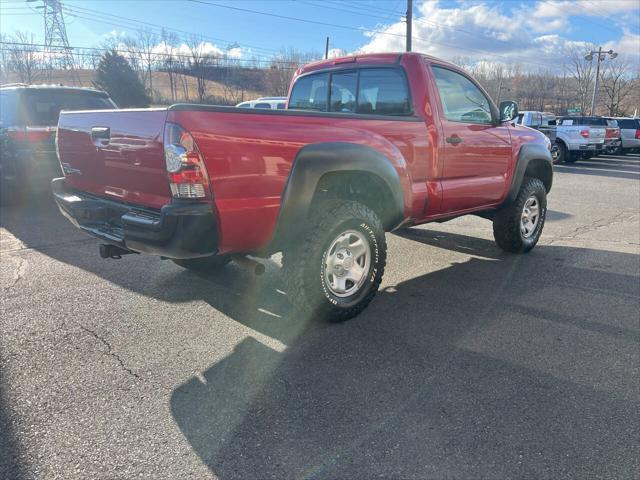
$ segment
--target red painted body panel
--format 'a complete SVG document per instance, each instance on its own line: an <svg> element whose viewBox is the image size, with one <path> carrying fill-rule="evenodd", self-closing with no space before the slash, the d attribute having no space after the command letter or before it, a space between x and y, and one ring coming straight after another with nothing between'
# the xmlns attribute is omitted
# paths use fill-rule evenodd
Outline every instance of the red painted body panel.
<svg viewBox="0 0 640 480"><path fill-rule="evenodd" d="M167 113L165 109L154 110L116 110L73 112L62 113L58 130L58 147L61 154L61 162L80 172L66 175L68 183L80 190L126 202L154 208L159 208L171 202L171 196L167 180L163 152L163 132ZM91 139L91 128L109 126L111 141L98 144Z"/></svg>
<svg viewBox="0 0 640 480"><path fill-rule="evenodd" d="M428 173L424 168L428 163L417 159L428 159L430 154L426 125L421 122L410 122L303 116L268 115L201 111L170 111L168 121L180 124L192 134L202 154L211 182L220 222L221 252L252 251L266 246L272 237L280 207L280 200L297 153L303 146L327 141L352 143L366 145L380 151L392 161L402 180L405 193L405 215L410 216L416 210L415 199L423 199L416 207L422 209L427 192L425 187Z"/></svg>
<svg viewBox="0 0 640 480"><path fill-rule="evenodd" d="M273 237L285 187L297 154L306 145L328 142L346 142L364 145L378 150L391 161L401 180L405 200L404 215L416 224L498 205L506 197L513 173L516 156L522 143L544 142L544 135L531 129L511 125L483 126L443 121L440 100L428 64L439 60L417 54L379 54L361 56L346 62L325 61L303 67L295 75L326 68L353 68L361 65L400 64L406 72L412 97L414 119L386 119L351 116L277 113L266 115L244 110L234 111L195 109L63 113L60 118L59 139L62 162L83 171L82 175L67 175L68 181L78 189L154 208L172 202L165 171L162 145L164 122L178 123L192 134L201 153L210 178L213 195L212 208L219 217L220 253L257 251L266 247ZM111 141L108 147L98 149L90 137L90 129L95 126L111 127ZM445 142L445 137L453 135L464 137L464 143L454 146Z"/></svg>

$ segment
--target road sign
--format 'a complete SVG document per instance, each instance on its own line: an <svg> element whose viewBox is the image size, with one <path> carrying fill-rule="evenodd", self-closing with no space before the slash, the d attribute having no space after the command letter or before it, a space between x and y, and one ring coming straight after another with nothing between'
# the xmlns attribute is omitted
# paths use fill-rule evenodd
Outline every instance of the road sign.
<svg viewBox="0 0 640 480"><path fill-rule="evenodd" d="M567 114L572 115L576 115L581 113L581 108L579 107L575 107L573 108L568 108L567 110Z"/></svg>

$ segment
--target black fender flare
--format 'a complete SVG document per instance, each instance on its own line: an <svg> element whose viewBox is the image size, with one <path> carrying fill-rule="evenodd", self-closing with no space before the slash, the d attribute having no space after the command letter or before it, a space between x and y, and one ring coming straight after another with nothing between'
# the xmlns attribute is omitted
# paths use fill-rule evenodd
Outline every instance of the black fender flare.
<svg viewBox="0 0 640 480"><path fill-rule="evenodd" d="M365 172L379 177L391 192L392 202L390 209L393 213L393 223L400 224L404 219L404 193L400 177L391 160L379 151L365 145L343 142L327 142L308 145L300 149L296 156L285 188L282 196L280 210L274 235L269 250L276 251L284 246L288 238L298 238L300 228L305 222L318 185L323 176L330 173L347 172Z"/></svg>
<svg viewBox="0 0 640 480"><path fill-rule="evenodd" d="M532 162L536 162L536 165L543 165L545 176L542 180L548 193L551 189L553 177L553 163L551 153L544 143L531 143L522 145L518 154L510 187L504 203L506 205L513 203L516 199L526 173L527 169Z"/></svg>

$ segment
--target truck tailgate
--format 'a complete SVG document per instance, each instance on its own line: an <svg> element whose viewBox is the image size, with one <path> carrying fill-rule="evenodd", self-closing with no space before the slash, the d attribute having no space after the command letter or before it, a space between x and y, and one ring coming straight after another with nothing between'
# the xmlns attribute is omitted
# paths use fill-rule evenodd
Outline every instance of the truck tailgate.
<svg viewBox="0 0 640 480"><path fill-rule="evenodd" d="M606 128L604 127L591 126L590 129L590 139L598 141L599 143L603 143L605 138L606 132Z"/></svg>
<svg viewBox="0 0 640 480"><path fill-rule="evenodd" d="M111 110L76 112L61 112L59 119L57 141L60 161L68 183L79 190L121 201L158 209L172 200L166 173L163 148L164 125L167 113L166 109L145 109L143 110Z"/></svg>

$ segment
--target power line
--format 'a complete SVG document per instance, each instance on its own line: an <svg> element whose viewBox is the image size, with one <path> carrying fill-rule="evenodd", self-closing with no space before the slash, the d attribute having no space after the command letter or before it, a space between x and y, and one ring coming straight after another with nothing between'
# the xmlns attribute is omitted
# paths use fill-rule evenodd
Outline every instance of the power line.
<svg viewBox="0 0 640 480"><path fill-rule="evenodd" d="M195 36L204 40L208 40L217 42L234 43L238 42L211 36L196 35L191 31L187 31L152 23L113 14L75 6L71 7L66 6L66 9L80 17L92 21L96 21L126 28L135 28L140 29L140 24L145 25L169 32L178 33L187 36ZM97 15L105 19L114 18L134 24L132 26L120 23L104 21L92 18L81 17L80 15ZM253 45L243 44L241 46L256 50L260 50L268 52L279 53L278 50Z"/></svg>
<svg viewBox="0 0 640 480"><path fill-rule="evenodd" d="M290 20L336 28L372 33L397 37L405 38L405 35L381 30L337 24L283 15L260 11L228 5L223 5L202 0L187 0L193 3L196 3L248 13L256 14L283 19ZM429 39L425 39L420 37L414 36L413 38L429 43L448 47L456 50L465 52L470 51L493 57L507 59L504 55L497 54L481 50L465 47L460 47L453 45L440 42L436 42ZM545 67L547 69L550 65L528 61L524 61L519 63Z"/></svg>
<svg viewBox="0 0 640 480"><path fill-rule="evenodd" d="M95 56L101 56L106 51L113 51L122 55L132 55L142 53L138 50L132 49L105 48L76 46L70 46L69 48L74 50L74 55ZM207 58L214 60L224 60L236 62L250 62L255 63L253 59L245 59L235 58L223 55L202 54ZM41 52L45 52L46 44L41 44L18 42L0 41L0 45L18 46L27 47L41 47ZM154 52L150 55L154 57L167 57L193 59L193 56L189 54L173 53ZM300 62L272 59L266 60L270 64L300 66ZM78 52L83 50L97 52L90 54ZM16 51L34 51L26 49ZM2 49L7 50L10 48L3 48Z"/></svg>

